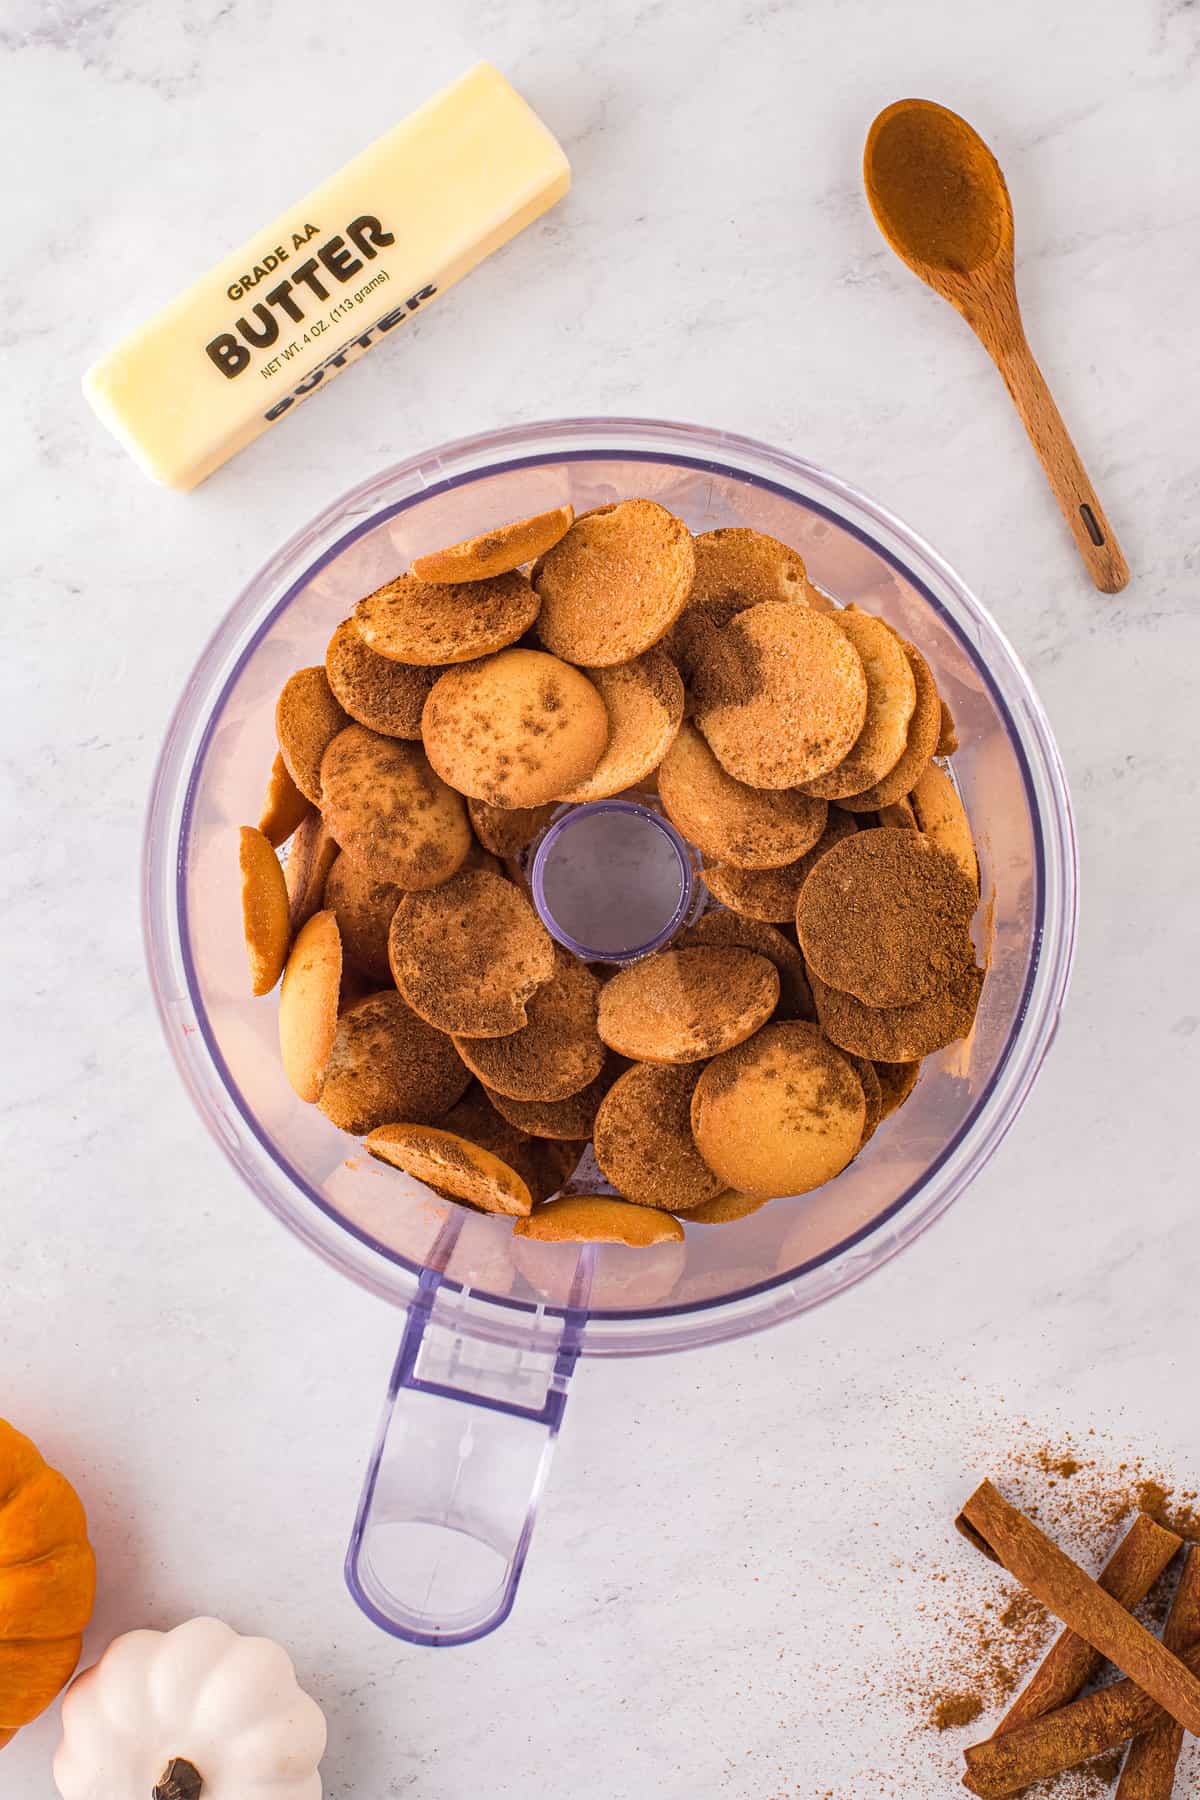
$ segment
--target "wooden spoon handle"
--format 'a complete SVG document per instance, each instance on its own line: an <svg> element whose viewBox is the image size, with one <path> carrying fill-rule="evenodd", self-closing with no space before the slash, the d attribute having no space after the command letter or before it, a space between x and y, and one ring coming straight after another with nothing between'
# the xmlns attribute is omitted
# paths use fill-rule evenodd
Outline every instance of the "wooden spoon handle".
<svg viewBox="0 0 1200 1800"><path fill-rule="evenodd" d="M1096 588L1108 594L1123 590L1130 577L1129 567L1045 380L1022 334L1017 343L990 348Z"/></svg>

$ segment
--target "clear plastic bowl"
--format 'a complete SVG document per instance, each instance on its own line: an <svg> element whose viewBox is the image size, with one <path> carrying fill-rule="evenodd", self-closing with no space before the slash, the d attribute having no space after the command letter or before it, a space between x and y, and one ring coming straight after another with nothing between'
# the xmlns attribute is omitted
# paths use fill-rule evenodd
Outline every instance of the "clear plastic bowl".
<svg viewBox="0 0 1200 1800"><path fill-rule="evenodd" d="M169 1044L202 1117L246 1182L278 1218L342 1272L410 1312L351 1547L347 1576L358 1601L386 1629L422 1643L464 1642L496 1626L511 1607L540 1487L576 1356L644 1354L712 1343L771 1325L830 1298L885 1263L938 1217L986 1163L1022 1106L1054 1034L1069 977L1075 932L1076 858L1067 786L1046 716L1006 638L949 567L897 519L832 475L782 452L731 434L654 421L586 419L525 426L457 442L396 466L341 498L279 551L237 601L200 659L173 718L155 777L145 846L144 899L149 969ZM273 1001L249 998L236 872L236 827L257 818L273 753L275 697L294 668L322 661L328 637L356 600L423 552L569 500L579 511L635 494L659 499L697 530L750 525L796 547L817 584L837 600L879 612L923 649L958 725L954 773L977 838L982 882L975 937L990 967L972 1037L928 1060L912 1097L836 1182L721 1228L689 1227L685 1243L636 1252L613 1247L538 1246L512 1237L510 1224L456 1207L370 1158L288 1088L279 1063Z"/></svg>

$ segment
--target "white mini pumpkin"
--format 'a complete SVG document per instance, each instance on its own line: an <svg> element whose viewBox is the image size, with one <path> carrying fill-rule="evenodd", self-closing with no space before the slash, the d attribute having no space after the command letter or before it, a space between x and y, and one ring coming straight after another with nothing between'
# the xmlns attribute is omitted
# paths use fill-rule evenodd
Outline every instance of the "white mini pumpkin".
<svg viewBox="0 0 1200 1800"><path fill-rule="evenodd" d="M98 1663L76 1680L62 1701L63 1738L54 1761L54 1777L63 1800L321 1800L322 1784L318 1768L326 1743L326 1724L318 1705L298 1687L291 1660L281 1646L267 1639L240 1636L216 1618L196 1618L166 1633L141 1629L115 1639Z"/></svg>

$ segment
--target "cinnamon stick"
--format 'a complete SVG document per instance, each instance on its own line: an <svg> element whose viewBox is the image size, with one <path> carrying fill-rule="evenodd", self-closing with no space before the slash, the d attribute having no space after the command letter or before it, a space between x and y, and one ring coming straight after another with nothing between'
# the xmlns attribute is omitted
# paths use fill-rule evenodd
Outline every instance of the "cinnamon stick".
<svg viewBox="0 0 1200 1800"><path fill-rule="evenodd" d="M1124 1673L1185 1728L1200 1735L1200 1679L1186 1663L1174 1655L1022 1513L1005 1500L992 1483L984 1482L963 1506L962 1519L1016 1579L1064 1623Z"/></svg>
<svg viewBox="0 0 1200 1800"><path fill-rule="evenodd" d="M1136 1738L1131 1745L1117 1789L1116 1800L1171 1800L1183 1737L1182 1728L1172 1719L1167 1718ZM1162 1640L1177 1655L1200 1645L1200 1549L1192 1548L1187 1553Z"/></svg>
<svg viewBox="0 0 1200 1800"><path fill-rule="evenodd" d="M1130 1738L1169 1721L1169 1715L1130 1679L1124 1679L1051 1713L967 1749L965 1787L985 1800L1003 1800L1037 1781L1064 1771L1119 1746ZM1200 1673L1200 1645L1182 1654L1179 1665L1194 1674Z"/></svg>
<svg viewBox="0 0 1200 1800"><path fill-rule="evenodd" d="M1019 1725L1071 1702L1100 1672L1104 1657L1076 1632L1066 1628L1055 1641L1046 1656L998 1726L994 1735L1001 1735ZM1182 1545L1180 1538L1140 1512L1097 1579L1100 1587L1128 1611L1143 1600ZM1172 1649L1191 1647L1170 1645Z"/></svg>

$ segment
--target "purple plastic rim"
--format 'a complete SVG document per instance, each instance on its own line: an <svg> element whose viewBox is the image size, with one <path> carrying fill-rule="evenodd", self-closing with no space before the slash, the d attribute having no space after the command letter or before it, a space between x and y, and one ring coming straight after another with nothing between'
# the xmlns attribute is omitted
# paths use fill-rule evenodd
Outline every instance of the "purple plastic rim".
<svg viewBox="0 0 1200 1800"><path fill-rule="evenodd" d="M172 716L157 766L147 816L143 863L143 928L152 986L171 1053L198 1110L231 1163L267 1208L333 1267L391 1304L410 1305L421 1268L342 1217L264 1133L221 1054L199 990L189 939L185 869L195 790L228 696L251 653L298 592L350 543L427 497L496 473L551 464L617 458L713 472L798 502L864 543L908 581L952 633L976 668L1007 728L1035 829L1033 946L1022 1001L991 1080L957 1134L881 1215L816 1257L721 1299L644 1309L590 1311L585 1352L595 1355L654 1354L745 1335L824 1303L893 1258L940 1217L989 1160L1023 1106L1053 1039L1070 977L1076 942L1078 867L1069 792L1052 730L1018 657L996 622L934 548L882 505L819 466L745 436L678 422L626 417L581 417L504 428L450 442L391 467L344 494L284 545L257 574L210 638ZM495 1342L524 1344L540 1315L557 1320L564 1311L507 1296L480 1294L488 1309L472 1329ZM197 1034L221 1086L245 1127L248 1142L233 1142L188 1049ZM962 1149L965 1159L922 1209L914 1204ZM822 1291L798 1296L794 1285L835 1264ZM1009 692L975 643L982 626ZM892 1228L868 1261L857 1251L886 1227ZM1024 1055L1014 1064L1014 1050L1024 1036Z"/></svg>
<svg viewBox="0 0 1200 1800"><path fill-rule="evenodd" d="M531 869L531 885L535 907L547 929L558 942L582 960L624 965L651 954L670 939L686 919L693 893L692 861L685 841L669 822L648 808L633 802L611 799L581 804L550 825L537 846ZM675 855L680 877L680 898L672 913L658 932L643 944L624 951L605 950L576 941L555 919L545 893L545 869L551 852L567 832L587 823L588 818L613 813L630 815L640 819L666 839Z"/></svg>

